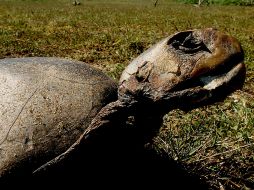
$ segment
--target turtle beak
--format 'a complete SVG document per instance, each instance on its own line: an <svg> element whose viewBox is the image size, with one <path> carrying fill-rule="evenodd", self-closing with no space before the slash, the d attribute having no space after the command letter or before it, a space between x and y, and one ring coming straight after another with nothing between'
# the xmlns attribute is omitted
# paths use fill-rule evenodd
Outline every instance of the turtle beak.
<svg viewBox="0 0 254 190"><path fill-rule="evenodd" d="M183 41L177 43L171 39L171 43L170 45L177 49L177 52L181 51L193 59L188 59L194 62L189 73L185 74L173 88L171 88L165 96L168 100L178 96L188 104L192 104L222 100L229 94L238 89L242 88L245 80L246 70L245 66L243 62L244 58L244 54L240 44L236 39L230 36L211 28L201 30L195 30L186 35ZM178 46L174 45L178 43ZM187 62L186 65L190 65Z"/></svg>
<svg viewBox="0 0 254 190"><path fill-rule="evenodd" d="M231 83L233 83L230 81L235 81L235 83L231 85L231 88L237 89L242 87L244 82L245 74L245 66L242 61L241 63L239 63L226 72L222 72L215 75L206 75L199 77L200 82L203 83L203 88L207 90L213 90L220 87L225 86L225 87Z"/></svg>
<svg viewBox="0 0 254 190"><path fill-rule="evenodd" d="M190 82L192 88L198 86L204 89L209 90L213 90L219 87L224 86L228 84L234 79L245 79L245 66L243 62L244 58L244 54L241 46L239 42L233 37L220 32L212 28L208 28L203 30L195 30L188 35L188 37L185 37L184 42L181 42L181 46L177 47L182 50L187 56L195 58L190 61L194 62L194 63L190 72L181 77L185 80L179 80L179 83L174 86L173 90L179 89L179 85L183 89L190 87ZM244 80L239 80L239 82L235 81L234 85L240 88L243 84ZM199 56L198 52L202 52ZM192 50L192 53L189 52Z"/></svg>
<svg viewBox="0 0 254 190"><path fill-rule="evenodd" d="M190 78L198 78L202 84L203 88L208 90L212 90L229 83L229 82L235 78L244 78L245 72L245 66L243 63L244 58L244 54L241 46L239 42L233 37L220 32L211 28L202 30L194 31L192 35L204 44L204 45L210 53L198 59L192 71L191 70ZM243 80L239 83L235 83L236 86L242 86Z"/></svg>
<svg viewBox="0 0 254 190"><path fill-rule="evenodd" d="M164 106L166 110L170 110L176 108L178 108L186 111L206 105L212 104L216 102L223 101L231 93L237 90L242 88L245 80L246 74L246 70L245 66L242 62L237 64L227 71L214 74L201 75L201 76L195 79L185 82L190 84L189 88L187 83L182 85L186 87L183 89L177 89L175 92L169 93L158 101L159 108L160 107ZM168 108L165 107L168 106Z"/></svg>

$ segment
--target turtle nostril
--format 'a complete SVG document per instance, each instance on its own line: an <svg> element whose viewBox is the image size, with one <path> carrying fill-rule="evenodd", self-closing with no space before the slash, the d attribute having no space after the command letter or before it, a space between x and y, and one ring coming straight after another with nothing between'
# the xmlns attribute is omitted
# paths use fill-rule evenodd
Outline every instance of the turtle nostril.
<svg viewBox="0 0 254 190"><path fill-rule="evenodd" d="M153 64L151 62L147 61L146 60L142 66L138 68L138 70L136 74L136 78L138 81L139 82L148 82L148 79L150 75L153 68Z"/></svg>

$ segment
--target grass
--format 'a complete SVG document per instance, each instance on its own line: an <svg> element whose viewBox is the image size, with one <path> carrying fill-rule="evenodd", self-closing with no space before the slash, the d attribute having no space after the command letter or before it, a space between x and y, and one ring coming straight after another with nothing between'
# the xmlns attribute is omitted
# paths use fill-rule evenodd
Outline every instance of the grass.
<svg viewBox="0 0 254 190"><path fill-rule="evenodd" d="M252 0L202 0L201 3L206 4L213 4L230 5L237 5L250 6L254 5L254 1ZM177 0L180 2L195 4L198 4L199 2L199 0Z"/></svg>
<svg viewBox="0 0 254 190"><path fill-rule="evenodd" d="M101 69L115 80L119 79L121 73L128 63L142 52L160 39L178 31L196 28L214 27L236 37L241 43L245 52L245 61L247 68L247 76L244 88L234 93L223 102L193 110L187 113L180 110L175 110L167 114L164 118L164 123L160 132L151 144L159 151L166 151L169 156L181 163L191 172L199 174L201 178L209 183L212 189L224 188L229 189L254 189L254 128L254 18L253 7L237 6L226 6L214 5L199 7L186 4L180 4L167 0L160 0L155 8L152 0L82 0L80 6L72 6L71 1L63 0L54 1L46 0L2 0L0 6L0 58L34 56L53 56L70 58L83 61Z"/></svg>

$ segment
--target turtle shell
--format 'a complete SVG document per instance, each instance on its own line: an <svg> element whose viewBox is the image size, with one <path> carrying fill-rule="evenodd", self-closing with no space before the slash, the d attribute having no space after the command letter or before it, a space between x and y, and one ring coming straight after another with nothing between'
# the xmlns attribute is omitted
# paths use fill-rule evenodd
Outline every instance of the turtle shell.
<svg viewBox="0 0 254 190"><path fill-rule="evenodd" d="M66 59L54 58L32 57L34 58L8 58L0 60L0 177L13 174L18 175L21 170L23 175L26 172L30 172L49 160L62 153L72 145L89 125L91 121L102 107L117 98L117 84L99 70L81 62Z"/></svg>

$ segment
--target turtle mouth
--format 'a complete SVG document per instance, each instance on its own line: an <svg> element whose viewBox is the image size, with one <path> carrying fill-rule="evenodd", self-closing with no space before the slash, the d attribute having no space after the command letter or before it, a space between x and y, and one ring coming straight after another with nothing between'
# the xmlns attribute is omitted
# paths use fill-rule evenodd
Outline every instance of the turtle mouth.
<svg viewBox="0 0 254 190"><path fill-rule="evenodd" d="M188 108L193 106L197 106L200 104L209 104L209 102L213 102L220 101L224 99L231 93L238 89L242 88L245 78L245 66L243 62L238 62L240 63L235 64L229 68L217 69L212 72L205 74L199 76L195 78L187 80L183 82L174 88L174 90L163 99L167 100L173 99L176 104L183 109ZM181 100L180 102L177 100Z"/></svg>
<svg viewBox="0 0 254 190"><path fill-rule="evenodd" d="M244 64L241 62L231 67L233 68L227 69L225 71L225 69L220 72L215 71L214 73L210 73L209 75L200 76L198 79L198 80L201 85L203 89L209 90L213 90L219 87L224 86L230 83L233 79L238 78L238 76L243 74L244 68ZM235 85L239 85L239 84L237 84Z"/></svg>
<svg viewBox="0 0 254 190"><path fill-rule="evenodd" d="M184 91L190 91L194 89L200 89L210 91L212 91L218 88L223 87L229 87L234 89L241 88L244 82L245 76L245 66L243 62L243 58L240 56L233 56L233 57L213 70L191 78L182 80L182 82L178 83L175 87L170 90L175 92Z"/></svg>
<svg viewBox="0 0 254 190"><path fill-rule="evenodd" d="M180 55L186 55L191 58L187 61L195 63L192 69L189 74L183 75L179 79L169 91L172 92L191 91L195 89L200 89L210 91L214 90L222 86L225 86L230 83L234 78L238 78L240 82L236 81L230 85L239 87L239 82L241 87L243 82L240 78L245 75L245 67L243 63L244 57L242 49L237 41L233 38L220 33L213 29L208 29L203 31L198 30L196 31L189 31L178 33L167 42L173 49L175 51ZM187 66L190 63L186 63ZM187 59L182 59L185 61Z"/></svg>
<svg viewBox="0 0 254 190"><path fill-rule="evenodd" d="M244 63L240 62L229 68L221 70L216 70L213 72L205 75L201 75L195 78L184 82L177 87L158 101L161 109L166 105L169 105L170 108L174 106L183 110L190 110L198 107L203 105L207 105L215 102L222 101L231 93L238 89L241 89L244 83L245 77L246 72Z"/></svg>

